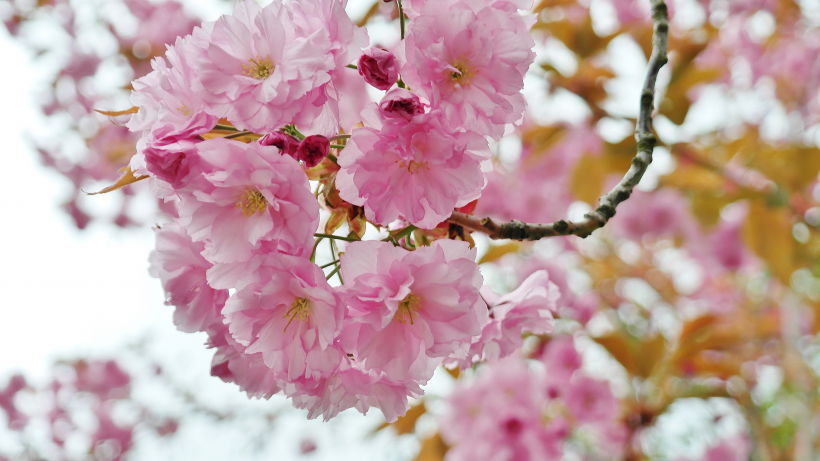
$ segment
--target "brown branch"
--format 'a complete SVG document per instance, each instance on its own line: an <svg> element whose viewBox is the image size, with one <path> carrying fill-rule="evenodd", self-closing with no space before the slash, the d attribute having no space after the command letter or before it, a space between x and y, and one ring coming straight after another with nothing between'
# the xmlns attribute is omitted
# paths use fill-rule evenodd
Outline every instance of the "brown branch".
<svg viewBox="0 0 820 461"><path fill-rule="evenodd" d="M600 198L598 207L584 216L582 220L575 222L561 220L550 224L532 224L519 221L512 221L508 223L497 223L490 218L480 219L454 210L448 221L474 231L485 233L492 239L537 240L547 237L566 235L576 235L583 238L588 236L595 230L602 227L615 215L616 207L630 197L634 188L640 181L652 160L653 150L657 141L652 131L652 113L654 106L654 94L657 76L661 68L667 63L668 33L668 19L667 8L663 0L652 0L652 13L654 28L652 42L653 46L643 87L640 104L640 112L636 126L635 135L637 143L637 154L633 160L631 166L623 178L611 191Z"/></svg>

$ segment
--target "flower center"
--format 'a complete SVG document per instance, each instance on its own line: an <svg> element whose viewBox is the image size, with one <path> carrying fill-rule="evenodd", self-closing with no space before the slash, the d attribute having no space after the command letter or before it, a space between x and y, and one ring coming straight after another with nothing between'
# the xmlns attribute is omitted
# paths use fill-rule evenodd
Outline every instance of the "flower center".
<svg viewBox="0 0 820 461"><path fill-rule="evenodd" d="M449 76L452 82L464 86L470 85L471 79L478 71L474 69L464 57L455 60L455 61L452 65L458 72L450 72Z"/></svg>
<svg viewBox="0 0 820 461"><path fill-rule="evenodd" d="M269 77L274 71L275 67L271 60L267 59L252 59L249 60L250 64L243 65L243 75L259 80L263 80Z"/></svg>
<svg viewBox="0 0 820 461"><path fill-rule="evenodd" d="M248 189L243 194L238 202L236 204L234 208L241 209L244 215L248 217L257 212L264 212L267 207L267 201L260 191L256 189Z"/></svg>
<svg viewBox="0 0 820 461"><path fill-rule="evenodd" d="M184 104L176 109L184 116L191 116L193 112L192 111L192 110L187 107L188 106Z"/></svg>
<svg viewBox="0 0 820 461"><path fill-rule="evenodd" d="M287 329L294 320L305 321L309 319L312 304L310 300L306 298L296 298L290 308L283 317L290 319L282 332L286 332Z"/></svg>
<svg viewBox="0 0 820 461"><path fill-rule="evenodd" d="M421 162L417 162L413 160L406 162L402 160L396 162L399 163L400 168L405 168L411 175L416 173L419 169L429 169L428 162L425 161Z"/></svg>
<svg viewBox="0 0 820 461"><path fill-rule="evenodd" d="M398 309L394 318L404 325L409 320L411 325L414 324L413 314L418 312L420 305L420 298L412 294L408 294L398 305Z"/></svg>

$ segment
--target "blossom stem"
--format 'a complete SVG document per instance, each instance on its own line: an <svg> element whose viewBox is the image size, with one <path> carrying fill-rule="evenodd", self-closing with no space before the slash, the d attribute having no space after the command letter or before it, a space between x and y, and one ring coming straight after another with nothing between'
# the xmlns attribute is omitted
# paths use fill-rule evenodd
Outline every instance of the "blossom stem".
<svg viewBox="0 0 820 461"><path fill-rule="evenodd" d="M397 241L407 236L418 228L412 225L410 225L400 230L395 233L392 233L385 239L382 241L389 241L393 240Z"/></svg>
<svg viewBox="0 0 820 461"><path fill-rule="evenodd" d="M323 237L319 237L316 241L313 248L311 255L310 260L315 263L316 249L317 251L318 246L324 238Z"/></svg>
<svg viewBox="0 0 820 461"><path fill-rule="evenodd" d="M345 67L358 70L358 67L356 65L352 64L349 64Z"/></svg>
<svg viewBox="0 0 820 461"><path fill-rule="evenodd" d="M348 139L352 136L348 134L342 134L333 137L329 139L330 142L343 139Z"/></svg>
<svg viewBox="0 0 820 461"><path fill-rule="evenodd" d="M397 85L399 88L406 89L406 85L405 84L401 78L400 77L397 81Z"/></svg>
<svg viewBox="0 0 820 461"><path fill-rule="evenodd" d="M329 273L326 277L327 280L329 280L335 275L338 273L341 267L339 264L330 274Z"/></svg>
<svg viewBox="0 0 820 461"><path fill-rule="evenodd" d="M338 161L336 156L332 154L328 154L327 158L328 158L334 163L338 165Z"/></svg>
<svg viewBox="0 0 820 461"><path fill-rule="evenodd" d="M356 242L360 240L349 237L345 237L328 234L317 233L313 235L316 237L325 238L326 238L345 241L350 242Z"/></svg>
<svg viewBox="0 0 820 461"><path fill-rule="evenodd" d="M402 5L401 0L397 0L397 4L398 6L400 23L401 35L401 39L404 40L405 36L405 18Z"/></svg>
<svg viewBox="0 0 820 461"><path fill-rule="evenodd" d="M339 259L336 259L336 260L319 267L322 269L329 267L333 265L341 263Z"/></svg>
<svg viewBox="0 0 820 461"><path fill-rule="evenodd" d="M345 145L331 144L330 147L336 149L344 149Z"/></svg>
<svg viewBox="0 0 820 461"><path fill-rule="evenodd" d="M239 131L238 129L232 126L226 125L222 125L218 124L214 126L214 129L218 130L229 131Z"/></svg>
<svg viewBox="0 0 820 461"><path fill-rule="evenodd" d="M232 139L250 135L254 134L253 132L249 131L241 131L243 132L237 132L223 137L226 139Z"/></svg>
<svg viewBox="0 0 820 461"><path fill-rule="evenodd" d="M652 41L652 50L642 90L640 102L640 111L635 130L635 136L637 143L637 152L628 171L618 184L609 192L600 198L598 207L576 222L560 220L549 224L531 224L516 220L506 223L497 223L490 218L481 219L456 211L452 213L448 221L471 230L484 233L493 239L530 240L539 240L546 237L574 235L584 238L590 235L597 229L602 227L615 215L616 207L630 197L634 188L640 181L652 161L653 150L657 140L652 131L652 114L654 106L655 86L659 71L667 63L668 33L669 29L667 7L664 0L652 0L652 15L654 26Z"/></svg>

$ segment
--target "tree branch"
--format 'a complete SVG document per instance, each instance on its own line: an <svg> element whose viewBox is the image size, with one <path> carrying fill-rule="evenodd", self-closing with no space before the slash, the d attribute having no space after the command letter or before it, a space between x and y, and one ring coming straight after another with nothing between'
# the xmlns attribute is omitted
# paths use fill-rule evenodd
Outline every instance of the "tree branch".
<svg viewBox="0 0 820 461"><path fill-rule="evenodd" d="M651 54L641 96L639 117L636 125L635 136L637 143L637 154L633 160L631 166L623 178L611 191L600 198L598 208L585 215L583 220L575 222L561 220L550 224L533 224L516 221L498 224L490 218L480 219L454 210L448 221L474 231L485 233L492 239L537 240L547 237L566 235L576 235L583 238L588 236L595 230L602 227L615 215L616 207L630 197L634 188L640 181L652 160L653 151L657 140L652 131L652 113L654 106L654 95L657 76L661 68L667 63L668 33L668 20L667 7L663 0L652 0L652 15L654 26Z"/></svg>

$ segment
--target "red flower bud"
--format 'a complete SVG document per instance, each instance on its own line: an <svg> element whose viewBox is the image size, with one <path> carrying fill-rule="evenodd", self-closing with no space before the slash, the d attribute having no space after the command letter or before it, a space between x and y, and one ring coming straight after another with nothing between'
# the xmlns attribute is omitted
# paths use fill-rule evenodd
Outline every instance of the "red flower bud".
<svg viewBox="0 0 820 461"><path fill-rule="evenodd" d="M313 135L305 138L298 147L297 152L297 158L304 162L305 166L309 168L313 167L319 164L324 158L328 156L330 148L330 143L327 137L319 135Z"/></svg>
<svg viewBox="0 0 820 461"><path fill-rule="evenodd" d="M358 63L358 71L367 83L380 90L388 90L398 79L398 67L394 56L391 52L377 48L370 48L365 50Z"/></svg>
<svg viewBox="0 0 820 461"><path fill-rule="evenodd" d="M272 132L259 139L259 144L265 146L273 146L278 147L281 153L289 155L295 159L297 159L297 152L300 142L298 139L290 135L280 132Z"/></svg>
<svg viewBox="0 0 820 461"><path fill-rule="evenodd" d="M424 113L424 106L416 94L405 89L399 88L394 88L385 95L379 105L379 109L383 116L389 118L402 118L408 121L412 119L415 115Z"/></svg>

